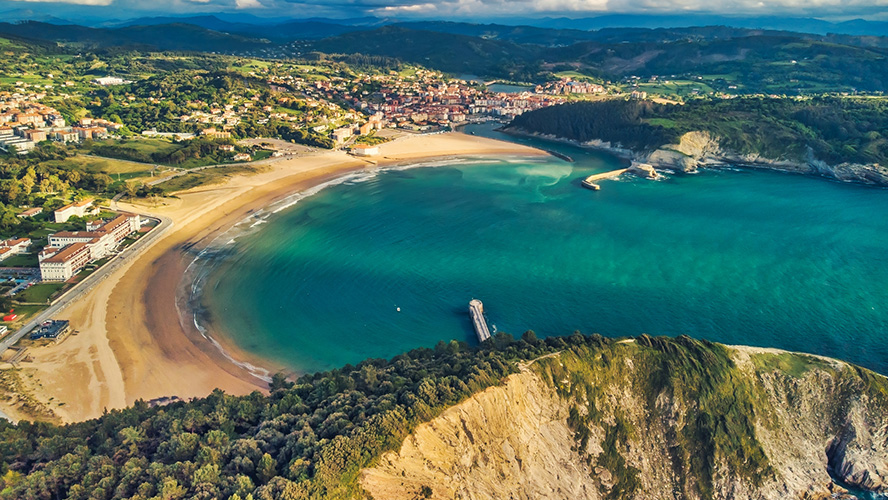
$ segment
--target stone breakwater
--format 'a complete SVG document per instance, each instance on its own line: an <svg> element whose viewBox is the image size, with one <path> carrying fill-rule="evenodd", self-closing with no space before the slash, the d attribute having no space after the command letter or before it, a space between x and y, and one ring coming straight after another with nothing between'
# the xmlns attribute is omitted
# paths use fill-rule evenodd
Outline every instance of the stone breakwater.
<svg viewBox="0 0 888 500"><path fill-rule="evenodd" d="M815 158L811 154L804 160L774 159L755 154L745 154L727 149L722 146L718 137L704 131L695 131L684 134L677 144L664 145L651 152L634 151L606 141L596 140L582 142L569 140L549 135L528 132L520 129L506 128L505 132L570 143L585 147L607 151L620 157L641 163L649 164L656 168L662 168L684 172L694 172L701 168L725 166L737 166L768 169L825 177L848 182L857 182L865 184L888 187L888 167L876 163L864 164L845 162L832 165Z"/></svg>

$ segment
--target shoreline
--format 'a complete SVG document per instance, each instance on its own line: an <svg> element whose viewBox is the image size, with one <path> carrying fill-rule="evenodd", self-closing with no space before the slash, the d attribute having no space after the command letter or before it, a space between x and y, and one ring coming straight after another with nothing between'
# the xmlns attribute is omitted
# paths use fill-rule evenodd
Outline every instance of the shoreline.
<svg viewBox="0 0 888 500"><path fill-rule="evenodd" d="M433 168L452 164L464 159L482 158L486 155L468 154L416 158L412 160L389 160L371 169L346 170L328 178L320 179L311 187L288 194L248 213L238 222L207 237L210 241L197 252L187 265L177 290L176 308L183 328L189 329L193 328L207 341L214 345L228 361L251 373L254 377L268 383L274 373L283 373L288 376L298 376L308 372L279 364L274 361L246 351L236 344L231 333L213 312L211 296L205 292L208 279L229 263L227 259L237 253L229 247L239 239L248 236L259 230L254 228L263 224L270 218L281 211L286 210L328 188L352 181L359 181L376 176L383 172L421 168ZM541 150L541 154L552 154L548 151Z"/></svg>
<svg viewBox="0 0 888 500"><path fill-rule="evenodd" d="M177 315L177 300L185 271L198 253L231 228L280 201L357 172L387 168L413 162L487 156L546 156L544 151L513 143L453 132L433 135L409 135L381 145L377 166L339 151L326 151L264 164L259 172L251 175L234 175L221 184L202 186L179 192L176 199L165 199L162 207L122 204L122 208L171 218L173 227L139 255L69 306L64 315L78 332L57 345L30 349L34 361L23 367L30 390L66 423L98 417L106 410L125 407L140 399L147 401L163 396L204 397L217 388L235 396L265 389L268 385L235 361L273 372L280 367L241 350L216 327L204 334Z"/></svg>

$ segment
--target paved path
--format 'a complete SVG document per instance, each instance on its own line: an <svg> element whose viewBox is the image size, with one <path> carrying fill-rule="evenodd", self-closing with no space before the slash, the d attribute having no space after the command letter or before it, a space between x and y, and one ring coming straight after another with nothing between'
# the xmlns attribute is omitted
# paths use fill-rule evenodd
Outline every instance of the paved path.
<svg viewBox="0 0 888 500"><path fill-rule="evenodd" d="M104 279L124 264L138 255L140 251L155 241L173 226L172 220L167 217L146 216L146 217L160 221L158 225L134 243L123 250L110 261L70 289L55 303L32 319L21 328L0 341L0 352L3 352L16 343L34 328L45 321L52 318L74 301L82 296Z"/></svg>

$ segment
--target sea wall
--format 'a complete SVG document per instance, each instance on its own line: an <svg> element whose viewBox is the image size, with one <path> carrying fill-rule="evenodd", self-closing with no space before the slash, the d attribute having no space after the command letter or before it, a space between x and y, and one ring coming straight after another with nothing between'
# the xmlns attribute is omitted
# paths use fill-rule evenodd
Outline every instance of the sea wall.
<svg viewBox="0 0 888 500"><path fill-rule="evenodd" d="M651 152L634 151L609 142L598 140L579 142L548 135L528 132L524 130L507 127L506 132L573 144L609 152L623 158L652 165L657 168L662 168L684 172L693 172L701 168L725 166L737 166L775 170L810 175L816 175L843 181L888 187L888 168L877 163L865 164L846 162L831 165L814 157L810 152L805 160L781 159L768 158L754 153L740 153L723 147L720 138L705 131L692 131L683 135L678 144L665 145Z"/></svg>

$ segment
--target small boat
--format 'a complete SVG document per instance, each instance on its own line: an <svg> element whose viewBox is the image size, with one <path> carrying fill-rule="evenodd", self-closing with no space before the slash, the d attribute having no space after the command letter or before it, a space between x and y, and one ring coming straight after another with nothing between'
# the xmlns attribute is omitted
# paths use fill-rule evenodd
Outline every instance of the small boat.
<svg viewBox="0 0 888 500"><path fill-rule="evenodd" d="M600 185L597 184L586 180L583 180L581 184L582 184L582 186L592 190L597 191L601 189Z"/></svg>

